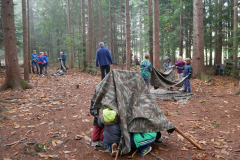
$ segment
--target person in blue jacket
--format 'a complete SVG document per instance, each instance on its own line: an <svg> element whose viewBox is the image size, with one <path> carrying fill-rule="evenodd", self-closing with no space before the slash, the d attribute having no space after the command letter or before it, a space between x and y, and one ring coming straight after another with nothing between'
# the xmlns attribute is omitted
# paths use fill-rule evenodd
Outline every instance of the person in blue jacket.
<svg viewBox="0 0 240 160"><path fill-rule="evenodd" d="M187 92L187 88L188 89L188 93L191 93L191 89L190 80L192 73L191 59L190 58L186 58L185 61L186 61L186 65L183 67L177 67L177 69L179 69L184 70L184 74L183 77L187 77L184 82L184 84L185 90L182 92Z"/></svg>
<svg viewBox="0 0 240 160"><path fill-rule="evenodd" d="M42 57L43 61L42 65L43 65L44 68L45 66L45 75L47 75L47 67L49 64L47 56L48 53L45 51L43 56Z"/></svg>
<svg viewBox="0 0 240 160"><path fill-rule="evenodd" d="M61 54L61 58L58 58L58 60L62 60L64 67L66 68L65 62L66 60L66 54L65 56L64 51L61 51L60 54ZM62 66L61 65L61 70L63 70Z"/></svg>
<svg viewBox="0 0 240 160"><path fill-rule="evenodd" d="M36 50L33 50L33 53L31 57L32 61L32 70L33 74L35 74L34 67L35 69L35 65L37 69L37 75L39 73L38 68L38 53L37 55Z"/></svg>
<svg viewBox="0 0 240 160"><path fill-rule="evenodd" d="M105 71L107 75L110 71L110 63L112 66L113 62L112 57L110 52L109 49L108 49L104 47L104 43L102 42L99 43L100 47L97 51L96 54L96 67L100 67L99 66L100 63L101 72L102 80L103 80L105 76Z"/></svg>
<svg viewBox="0 0 240 160"><path fill-rule="evenodd" d="M43 61L44 52L40 52L40 56L38 58L38 62L40 69L40 75L43 76L45 75L42 74L44 59Z"/></svg>
<svg viewBox="0 0 240 160"><path fill-rule="evenodd" d="M165 60L165 64L164 62L163 66L165 70L163 71L166 72L172 65L172 63L170 57L166 56ZM170 87L170 90L173 91L173 89L174 88ZM169 88L166 89L169 90Z"/></svg>

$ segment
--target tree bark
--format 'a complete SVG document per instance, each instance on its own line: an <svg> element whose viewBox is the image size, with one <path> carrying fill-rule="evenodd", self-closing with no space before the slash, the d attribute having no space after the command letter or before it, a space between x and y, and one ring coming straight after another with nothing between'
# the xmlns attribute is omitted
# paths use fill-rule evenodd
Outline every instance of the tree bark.
<svg viewBox="0 0 240 160"><path fill-rule="evenodd" d="M183 0L180 0L181 9L180 18L180 44L179 48L180 54L179 52L180 56L183 56L183 30L182 32L183 24L183 12L182 14L183 8Z"/></svg>
<svg viewBox="0 0 240 160"><path fill-rule="evenodd" d="M122 23L122 12L121 11L122 11L121 7L122 5L122 1L120 0L120 20L121 32L121 49L122 63L122 71L123 69L124 62L123 51L123 45L122 41L123 37L122 36L123 32Z"/></svg>
<svg viewBox="0 0 240 160"><path fill-rule="evenodd" d="M91 8L92 4L92 0L88 0L88 63L92 63L92 56L93 58L92 53L93 55L92 50L92 44L93 46L92 39L93 39L92 36L92 6Z"/></svg>
<svg viewBox="0 0 240 160"><path fill-rule="evenodd" d="M125 0L125 7L126 23L126 54L127 58L126 56L127 60L127 70L130 70L131 60L131 54L130 50L131 44L130 29L130 22L129 7L129 0Z"/></svg>
<svg viewBox="0 0 240 160"><path fill-rule="evenodd" d="M99 20L100 34L100 41L103 42L103 35L102 22L102 0L99 0Z"/></svg>
<svg viewBox="0 0 240 160"><path fill-rule="evenodd" d="M32 88L32 86L22 79L18 62L18 57L16 41L15 27L14 16L14 7L13 0L2 0L1 3L2 24L3 32L4 46L5 54L6 74L4 83L0 86L0 91L5 90L9 88L11 88L14 90L20 90Z"/></svg>
<svg viewBox="0 0 240 160"><path fill-rule="evenodd" d="M160 43L159 26L159 1L157 0L153 0L153 65L156 69L160 70Z"/></svg>
<svg viewBox="0 0 240 160"><path fill-rule="evenodd" d="M110 48L112 49L110 49L113 60L114 64L115 63L114 58L115 60L115 54L113 52L113 44L112 29L112 20L111 5L111 1L109 0L109 20L110 34Z"/></svg>
<svg viewBox="0 0 240 160"><path fill-rule="evenodd" d="M202 0L194 0L193 3L193 43L193 52L192 67L194 71L192 75L193 78L201 78L202 74L206 74L204 63L204 35L203 16L203 4Z"/></svg>
<svg viewBox="0 0 240 160"><path fill-rule="evenodd" d="M29 65L28 60L28 48L27 33L27 28L26 13L26 0L22 0L22 14L23 30L23 44L24 60L24 80L28 82L29 82L29 76L28 63Z"/></svg>
<svg viewBox="0 0 240 160"><path fill-rule="evenodd" d="M233 28L234 27L233 31L234 29L233 35L234 39L233 46L234 51L233 60L234 64L233 62L233 69L235 70L237 69L237 65L238 49L238 39L237 35L238 21L238 0L234 0L234 8L233 6L234 10L234 22L233 26L234 24Z"/></svg>
<svg viewBox="0 0 240 160"><path fill-rule="evenodd" d="M149 19L148 24L149 40L149 51L150 57L150 61L153 65L153 19L152 14L152 10L151 6L152 8L152 4L151 1L153 0L148 0L148 21Z"/></svg>
<svg viewBox="0 0 240 160"><path fill-rule="evenodd" d="M71 26L70 11L70 2L69 1L71 0L67 0L67 6L68 20L68 34L70 38L72 37L71 34ZM71 45L72 41L70 39L69 50L69 68L72 69L73 69L73 57L72 46Z"/></svg>
<svg viewBox="0 0 240 160"><path fill-rule="evenodd" d="M31 45L30 32L30 10L29 1L31 0L27 0L27 5L28 15L28 19L27 17L28 21L27 19L28 27L28 72L31 73L31 53L32 53L31 49Z"/></svg>
<svg viewBox="0 0 240 160"><path fill-rule="evenodd" d="M85 22L85 0L80 1L82 2L82 6L81 10L82 16L81 15L82 21L82 35L83 49L83 53L84 67L84 71L87 67L87 63L86 54L86 34L85 27L86 29Z"/></svg>

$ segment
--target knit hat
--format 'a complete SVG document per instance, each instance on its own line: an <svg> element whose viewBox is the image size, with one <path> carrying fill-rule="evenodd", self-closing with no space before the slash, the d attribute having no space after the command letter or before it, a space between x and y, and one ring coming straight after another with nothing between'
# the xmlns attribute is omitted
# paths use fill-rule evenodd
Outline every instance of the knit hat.
<svg viewBox="0 0 240 160"><path fill-rule="evenodd" d="M104 43L102 42L99 43L100 46L104 46Z"/></svg>
<svg viewBox="0 0 240 160"><path fill-rule="evenodd" d="M62 53L64 54L64 51L59 52Z"/></svg>
<svg viewBox="0 0 240 160"><path fill-rule="evenodd" d="M118 119L117 114L117 112L109 108L104 108L106 109L100 109L99 114L100 117L103 124L104 123L106 125L111 125L116 123Z"/></svg>

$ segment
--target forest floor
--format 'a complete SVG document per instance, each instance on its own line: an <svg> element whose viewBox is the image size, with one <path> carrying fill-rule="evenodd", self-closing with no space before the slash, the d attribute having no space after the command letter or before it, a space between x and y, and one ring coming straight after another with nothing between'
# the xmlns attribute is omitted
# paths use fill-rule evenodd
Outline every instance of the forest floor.
<svg viewBox="0 0 240 160"><path fill-rule="evenodd" d="M97 160L108 159L113 159L110 154L97 151L89 145L91 140L93 117L89 114L90 100L94 92L96 85L101 81L100 74L94 75L89 74L75 70L70 70L67 75L59 77L48 76L42 77L35 74L30 74L30 83L38 86L33 89L20 92L13 92L11 89L0 93L0 100L5 99L9 103L2 103L0 104L10 110L1 113L7 115L5 119L0 118L0 159L9 160L15 160L48 159L48 158L77 160L82 159L88 160L91 159ZM154 143L152 153L159 156L165 160L179 160L224 159L232 160L240 158L240 141L239 137L240 123L240 97L232 94L237 89L238 81L230 77L216 76L211 76L215 81L214 85L210 86L206 83L197 79L191 79L192 91L195 95L186 103L179 103L172 101L156 101L169 120L174 123L177 127L203 147L205 150L199 150L175 132L169 136L166 132L162 132L164 138L162 143ZM44 145L47 151L39 153L35 157L28 154L24 154L24 143L37 141ZM134 159L157 159L154 155L149 154L144 157L138 156ZM0 85L4 80L4 73L0 73ZM6 145L20 140L26 138L19 143L9 146ZM117 158L120 160L127 159L131 154ZM85 137L80 140L76 140L76 134ZM49 73L54 72L56 68L50 68ZM17 97L21 97L26 99L14 99ZM80 88L76 88L76 84L79 84ZM178 91L178 88L173 89Z"/></svg>

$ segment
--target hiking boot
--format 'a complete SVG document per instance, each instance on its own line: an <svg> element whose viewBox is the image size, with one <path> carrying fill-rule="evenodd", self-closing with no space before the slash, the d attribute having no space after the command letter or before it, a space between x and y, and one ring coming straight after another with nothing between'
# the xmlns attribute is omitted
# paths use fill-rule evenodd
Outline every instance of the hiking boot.
<svg viewBox="0 0 240 160"><path fill-rule="evenodd" d="M139 151L138 150L138 154L142 155L143 156L147 155L152 149L152 147L148 145L146 148Z"/></svg>
<svg viewBox="0 0 240 160"><path fill-rule="evenodd" d="M184 90L183 89L182 93L186 93L188 91Z"/></svg>
<svg viewBox="0 0 240 160"><path fill-rule="evenodd" d="M191 93L191 91L186 92L189 93Z"/></svg>
<svg viewBox="0 0 240 160"><path fill-rule="evenodd" d="M114 157L116 156L117 152L118 145L115 143L113 144L112 145L112 152L111 156Z"/></svg>
<svg viewBox="0 0 240 160"><path fill-rule="evenodd" d="M155 142L158 143L162 143L162 140L158 139L156 139Z"/></svg>

